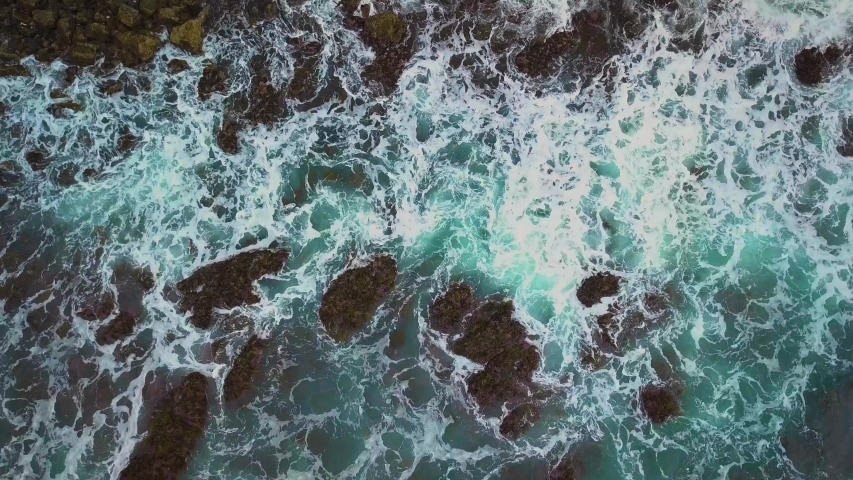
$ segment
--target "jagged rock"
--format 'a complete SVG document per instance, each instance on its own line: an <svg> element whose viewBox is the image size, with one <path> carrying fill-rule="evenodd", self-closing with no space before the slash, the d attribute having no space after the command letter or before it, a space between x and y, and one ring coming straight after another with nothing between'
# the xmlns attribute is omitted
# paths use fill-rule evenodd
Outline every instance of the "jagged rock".
<svg viewBox="0 0 853 480"><path fill-rule="evenodd" d="M252 85L249 101L250 106L245 118L254 125L271 125L286 115L284 94L272 82L267 60L264 56L256 56L249 62L253 72Z"/></svg>
<svg viewBox="0 0 853 480"><path fill-rule="evenodd" d="M133 315L127 312L122 311L107 325L98 330L96 334L96 340L99 345L107 345L115 343L129 336L133 333L137 323L137 318Z"/></svg>
<svg viewBox="0 0 853 480"><path fill-rule="evenodd" d="M207 101L214 92L223 93L227 88L226 84L228 76L224 69L213 63L210 63L205 66L197 87L198 96L200 100Z"/></svg>
<svg viewBox="0 0 853 480"><path fill-rule="evenodd" d="M107 26L101 23L91 23L85 26L84 33L87 39L101 42L105 42L111 38L111 34L108 29Z"/></svg>
<svg viewBox="0 0 853 480"><path fill-rule="evenodd" d="M200 373L195 372L188 375L179 386L169 392L160 403L150 418L146 436L137 447L128 464L119 476L119 480L149 480L154 479L173 480L179 477L187 468L189 460L205 431L209 406L207 393L208 385L208 378Z"/></svg>
<svg viewBox="0 0 853 480"><path fill-rule="evenodd" d="M122 153L126 153L132 150L136 145L138 141L138 137L132 133L132 132L126 125L122 130L118 140L118 150Z"/></svg>
<svg viewBox="0 0 853 480"><path fill-rule="evenodd" d="M222 126L216 137L217 144L224 153L234 155L240 152L239 134L242 128L239 122L229 118L224 121Z"/></svg>
<svg viewBox="0 0 853 480"><path fill-rule="evenodd" d="M354 334L364 329L372 319L380 304L394 288L398 272L396 262L391 256L380 255L374 258L365 266L351 269L344 272L332 281L323 296L319 312L320 321L331 338L340 343L348 342Z"/></svg>
<svg viewBox="0 0 853 480"><path fill-rule="evenodd" d="M439 332L446 334L454 335L461 331L464 317L474 310L477 306L477 302L474 298L474 291L468 284L457 283L452 285L444 294L436 298L429 308L429 323L431 328Z"/></svg>
<svg viewBox="0 0 853 480"><path fill-rule="evenodd" d="M205 34L204 25L206 14L203 12L200 16L173 28L170 37L170 42L178 47L196 55L200 55L203 50L203 45Z"/></svg>
<svg viewBox="0 0 853 480"><path fill-rule="evenodd" d="M681 410L679 402L680 391L675 386L650 384L641 388L639 395L641 409L645 416L654 424L661 424L673 417L681 415Z"/></svg>
<svg viewBox="0 0 853 480"><path fill-rule="evenodd" d="M182 312L192 312L190 322L197 327L204 329L209 328L213 320L213 309L229 309L244 305L254 304L261 300L254 291L254 282L264 276L280 271L288 257L288 251L280 249L256 250L241 253L224 260L199 268L188 277L177 284L177 289L183 296L179 306Z"/></svg>
<svg viewBox="0 0 853 480"><path fill-rule="evenodd" d="M142 268L134 266L126 262L120 262L113 268L113 281L121 283L130 280L137 284L143 292L150 292L156 285L156 280L151 270L147 267Z"/></svg>
<svg viewBox="0 0 853 480"><path fill-rule="evenodd" d="M172 59L168 62L167 67L170 73L175 74L182 72L189 69L189 65L187 61L182 59Z"/></svg>
<svg viewBox="0 0 853 480"><path fill-rule="evenodd" d="M124 86L122 82L117 80L111 80L104 83L100 88L100 92L105 95L110 96L117 94L123 91Z"/></svg>
<svg viewBox="0 0 853 480"><path fill-rule="evenodd" d="M136 9L127 5L127 4L122 3L119 7L117 14L118 18L121 23L127 27L132 29L136 27L142 19L140 12Z"/></svg>
<svg viewBox="0 0 853 480"><path fill-rule="evenodd" d="M317 90L317 71L319 64L319 59L315 58L309 58L298 63L294 70L293 76L287 88L287 98L296 99L303 102L309 100Z"/></svg>
<svg viewBox="0 0 853 480"><path fill-rule="evenodd" d="M70 54L70 60L76 64L82 66L90 66L94 64L98 56L98 51L95 45L88 43L76 43L71 47Z"/></svg>
<svg viewBox="0 0 853 480"><path fill-rule="evenodd" d="M4 117L8 113L10 109L6 104L2 103L0 103L0 117Z"/></svg>
<svg viewBox="0 0 853 480"><path fill-rule="evenodd" d="M33 22L39 27L43 29L51 29L55 28L58 19L58 15L56 11L52 10L35 10L32 14Z"/></svg>
<svg viewBox="0 0 853 480"><path fill-rule="evenodd" d="M585 279L579 287L576 294L579 301L586 307L591 307L601 302L602 298L618 295L620 284L620 278L613 275L607 272L599 272L592 276Z"/></svg>
<svg viewBox="0 0 853 480"><path fill-rule="evenodd" d="M366 22L366 31L372 40L372 45L382 45L386 46L400 43L404 39L407 29L406 25L396 13L392 12L387 12L374 15L369 17Z"/></svg>
<svg viewBox="0 0 853 480"><path fill-rule="evenodd" d="M836 45L830 45L822 50L818 47L805 48L796 54L794 61L794 68L795 74L800 83L806 86L814 87L824 82L829 75L831 75L847 53L844 47Z"/></svg>
<svg viewBox="0 0 853 480"><path fill-rule="evenodd" d="M229 372L225 379L223 389L223 397L226 402L233 402L238 400L248 391L251 386L253 378L257 373L262 355L267 342L254 334L249 340L235 360L232 368Z"/></svg>
<svg viewBox="0 0 853 480"><path fill-rule="evenodd" d="M38 151L29 151L25 156L25 160L30 166L33 171L40 171L45 169L49 165L49 161L42 152Z"/></svg>
<svg viewBox="0 0 853 480"><path fill-rule="evenodd" d="M174 8L166 7L158 10L157 14L158 20L164 23L171 24L175 25L180 23L181 19L178 11Z"/></svg>
<svg viewBox="0 0 853 480"><path fill-rule="evenodd" d="M65 102L55 103L48 108L49 113L57 118L64 118L68 117L69 113L68 112L76 113L82 111L82 106L75 102L67 101Z"/></svg>
<svg viewBox="0 0 853 480"><path fill-rule="evenodd" d="M128 59L132 65L139 63L143 63L151 61L162 46L162 43L160 39L152 35L144 33L124 32L118 36L118 43L137 58L133 59Z"/></svg>
<svg viewBox="0 0 853 480"><path fill-rule="evenodd" d="M8 65L6 66L0 66L0 78L4 77L25 76L31 76L31 73L29 69L22 65Z"/></svg>
<svg viewBox="0 0 853 480"><path fill-rule="evenodd" d="M503 420L499 428L500 433L505 437L514 441L529 430L535 422L541 418L541 408L534 404L527 403L518 406L511 410Z"/></svg>

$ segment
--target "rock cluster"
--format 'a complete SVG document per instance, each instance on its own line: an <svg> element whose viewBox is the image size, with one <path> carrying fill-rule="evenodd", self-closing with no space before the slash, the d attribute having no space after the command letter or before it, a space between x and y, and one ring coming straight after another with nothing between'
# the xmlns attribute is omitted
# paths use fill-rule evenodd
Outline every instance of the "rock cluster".
<svg viewBox="0 0 853 480"><path fill-rule="evenodd" d="M499 407L508 403L515 406L501 426L502 433L509 438L516 438L525 432L539 416L539 407L526 402L534 388L532 377L540 365L540 354L537 348L529 342L527 332L523 325L514 318L514 307L512 301L492 299L479 304L475 301L473 289L467 284L454 284L446 292L435 299L431 305L429 323L432 328L441 333L452 335L448 342L449 350L484 367L467 378L468 393L482 407Z"/></svg>
<svg viewBox="0 0 853 480"><path fill-rule="evenodd" d="M276 273L282 269L288 257L288 251L281 249L260 249L241 253L229 258L197 269L189 277L177 283L177 289L182 295L179 306L181 312L192 312L190 322L198 328L206 329L210 327L213 321L213 309L229 309L244 305L254 304L260 301L254 289L254 282L264 276Z"/></svg>

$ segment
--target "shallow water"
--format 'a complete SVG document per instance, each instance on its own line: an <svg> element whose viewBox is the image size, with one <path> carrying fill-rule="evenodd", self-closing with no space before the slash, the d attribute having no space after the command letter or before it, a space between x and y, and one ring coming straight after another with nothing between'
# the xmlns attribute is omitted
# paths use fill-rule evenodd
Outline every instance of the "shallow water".
<svg viewBox="0 0 853 480"><path fill-rule="evenodd" d="M0 333L0 469L13 478L117 478L141 436L155 398L186 374L197 370L217 379L208 428L186 478L405 478L420 479L541 478L568 453L582 452L587 479L840 478L823 464L802 472L789 460L780 438L803 431L810 416L822 414L820 398L853 372L850 194L853 184L850 161L836 153L842 119L853 114L853 78L846 68L817 90L798 86L791 70L792 55L805 44L842 38L853 15L853 2L745 0L710 10L703 1L691 7L705 22L705 49L698 55L664 49L673 29L662 15L616 62L624 79L609 95L602 79L584 90L558 79L538 84L511 69L494 88L479 86L472 69L451 67L451 57L462 49L480 58L482 72L499 72L489 46L454 35L447 42L432 41L436 25L426 24L395 94L377 99L359 77L371 54L343 24L333 2L322 0L304 6L318 22L325 75L337 75L347 93L314 108L294 108L282 124L246 131L241 154L228 157L215 144L226 95L201 104L195 92L204 59L187 58L193 68L179 76L166 73L166 62L184 54L167 46L148 69L115 72L151 87L139 96L104 97L96 91L101 80L86 73L67 91L85 110L64 120L49 115L50 93L63 76L64 66L32 64L33 78L0 80L0 99L12 108L0 125L3 173L20 181L0 184ZM552 390L539 423L515 443L498 435L499 417L481 415L465 392L465 378L476 366L441 352L446 341L426 328L427 307L452 281L472 282L480 296L506 295L543 353L543 366L534 379ZM292 250L285 271L259 281L262 302L228 313L248 327L229 331L224 321L209 331L194 329L171 301L175 283L206 263L275 242ZM618 303L634 305L649 291L664 295L669 305L666 322L633 342L601 371L589 372L579 360L606 305L584 309L574 293L589 271L607 269L626 277ZM327 283L347 267L382 251L395 256L402 274L370 327L346 347L324 335L316 313ZM283 3L283 20L266 24L261 32L209 36L206 57L232 62L231 95L247 87L251 55L262 50L274 51L273 78L286 83L294 68L284 36L302 33ZM221 387L230 363L252 331L272 340L250 401L237 411L221 406ZM105 347L94 341L99 325L75 314L112 288L121 308L142 316L135 336ZM681 381L683 416L654 427L636 412L639 387L663 377ZM157 280L151 295L112 285L113 267L122 263L149 266ZM504 4L535 18L550 16L564 23L583 5L539 1ZM64 167L98 169L98 178L63 187L59 175ZM30 170L23 153L37 146L49 151L52 163L43 173ZM123 156L112 148L125 125L140 137L138 147ZM229 361L213 363L210 344L225 335ZM440 11L442 5L405 2L402 11ZM390 347L390 334L403 331L401 348ZM840 453L850 432L832 437Z"/></svg>

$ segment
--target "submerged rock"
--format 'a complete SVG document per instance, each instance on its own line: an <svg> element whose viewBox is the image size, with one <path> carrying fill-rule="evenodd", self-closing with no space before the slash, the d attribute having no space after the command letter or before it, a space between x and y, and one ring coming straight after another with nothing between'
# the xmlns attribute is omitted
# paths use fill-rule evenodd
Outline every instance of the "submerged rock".
<svg viewBox="0 0 853 480"><path fill-rule="evenodd" d="M584 473L583 465L577 456L569 454L565 456L555 468L550 473L549 480L580 480Z"/></svg>
<svg viewBox="0 0 853 480"><path fill-rule="evenodd" d="M134 332L137 322L137 318L133 315L122 310L110 323L100 328L96 334L96 340L99 345L108 345L121 340L129 336Z"/></svg>
<svg viewBox="0 0 853 480"><path fill-rule="evenodd" d="M260 301L254 289L254 282L264 276L281 271L288 257L288 251L281 249L255 250L241 253L227 259L199 268L188 277L177 284L177 288L183 297L180 302L180 311L192 313L190 321L194 326L204 329L209 328L213 320L213 309L229 309L244 305L254 304Z"/></svg>
<svg viewBox="0 0 853 480"><path fill-rule="evenodd" d="M43 152L39 151L30 151L25 155L25 159L28 164L33 171L41 171L45 169L50 163Z"/></svg>
<svg viewBox="0 0 853 480"><path fill-rule="evenodd" d="M805 48L796 54L794 60L794 72L799 82L805 86L814 87L822 83L834 72L836 68L847 54L844 47L837 45L830 45L823 49L817 47Z"/></svg>
<svg viewBox="0 0 853 480"><path fill-rule="evenodd" d="M620 283L620 278L613 275L607 272L600 272L583 280L576 293L578 300L586 307L591 307L601 302L602 298L618 295Z"/></svg>
<svg viewBox="0 0 853 480"><path fill-rule="evenodd" d="M500 433L508 439L515 440L528 431L532 426L536 422L541 418L541 408L534 404L527 403L518 406L511 410L503 420L499 428Z"/></svg>
<svg viewBox="0 0 853 480"><path fill-rule="evenodd" d="M464 317L474 310L477 305L474 295L474 291L469 285L461 283L457 283L452 285L445 293L434 300L429 309L429 323L431 328L439 332L452 335L458 333L461 329Z"/></svg>
<svg viewBox="0 0 853 480"><path fill-rule="evenodd" d="M170 480L177 479L187 468L190 458L203 435L206 427L209 406L207 393L208 385L208 377L196 372L187 375L180 385L169 392L155 410L150 418L146 436L137 447L128 464L119 476L119 480L146 480L157 479Z"/></svg>
<svg viewBox="0 0 853 480"><path fill-rule="evenodd" d="M203 101L207 101L213 93L222 93L226 91L227 87L226 85L228 78L226 71L221 67L213 63L208 63L205 67L197 86L198 98Z"/></svg>
<svg viewBox="0 0 853 480"><path fill-rule="evenodd" d="M225 379L223 389L223 397L226 402L233 402L241 398L251 387L252 381L258 370L263 351L266 346L267 342L254 334L249 340L235 360L232 368L229 372Z"/></svg>
<svg viewBox="0 0 853 480"><path fill-rule="evenodd" d="M853 117L850 117L843 121L841 129L842 130L841 143L836 147L839 154L846 157L853 157Z"/></svg>
<svg viewBox="0 0 853 480"><path fill-rule="evenodd" d="M639 393L640 407L644 415L654 424L661 424L673 417L681 415L680 400L680 389L673 385L664 384L664 385L649 384L641 388Z"/></svg>
<svg viewBox="0 0 853 480"><path fill-rule="evenodd" d="M351 269L344 272L332 281L323 296L319 312L320 321L331 338L340 343L348 342L354 334L366 328L381 303L394 288L398 273L396 262L391 256L381 255L373 258L366 266Z"/></svg>
<svg viewBox="0 0 853 480"><path fill-rule="evenodd" d="M176 74L182 72L189 69L189 65L187 61L182 59L172 59L167 63L167 68L171 74Z"/></svg>

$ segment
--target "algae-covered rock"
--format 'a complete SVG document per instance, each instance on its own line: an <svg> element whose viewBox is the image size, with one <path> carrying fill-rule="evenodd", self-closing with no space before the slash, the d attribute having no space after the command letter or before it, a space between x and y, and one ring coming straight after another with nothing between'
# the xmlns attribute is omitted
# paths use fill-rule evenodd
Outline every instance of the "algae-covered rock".
<svg viewBox="0 0 853 480"><path fill-rule="evenodd" d="M286 115L285 94L274 85L269 71L267 58L261 54L252 58L250 64L253 75L249 101L249 109L246 113L246 120L255 125L272 125Z"/></svg>
<svg viewBox="0 0 853 480"><path fill-rule="evenodd" d="M618 295L620 284L620 278L613 275L607 272L599 272L592 276L586 278L579 287L576 294L579 301L586 307L591 307L596 304L600 303L603 298Z"/></svg>
<svg viewBox="0 0 853 480"><path fill-rule="evenodd" d="M135 28L139 24L142 19L142 16L138 10L123 3L119 7L117 14L119 21L124 25L129 28Z"/></svg>
<svg viewBox="0 0 853 480"><path fill-rule="evenodd" d="M75 29L76 25L74 19L69 17L64 18L60 18L57 22L57 29L59 33L60 39L67 42L71 40L73 36Z"/></svg>
<svg viewBox="0 0 853 480"><path fill-rule="evenodd" d="M96 334L96 341L101 345L109 345L121 340L129 336L134 332L137 322L137 318L128 312L122 311L108 324L101 328Z"/></svg>
<svg viewBox="0 0 853 480"><path fill-rule="evenodd" d="M200 268L176 285L183 297L180 303L180 311L193 313L190 318L191 323L199 328L209 328L213 320L213 309L230 309L238 306L258 303L260 299L255 292L254 282L260 278L281 271L288 256L288 251L280 249L256 250L241 253L230 258Z"/></svg>
<svg viewBox="0 0 853 480"><path fill-rule="evenodd" d="M231 155L235 155L240 152L239 134L242 129L241 124L237 121L228 117L224 122L220 130L217 134L216 139L217 144L222 151Z"/></svg>
<svg viewBox="0 0 853 480"><path fill-rule="evenodd" d="M55 28L58 18L58 13L54 10L35 10L32 14L33 22L39 27L43 29L51 29Z"/></svg>
<svg viewBox="0 0 853 480"><path fill-rule="evenodd" d="M439 332L452 335L457 333L461 330L464 317L474 310L477 305L474 295L473 288L466 284L461 283L457 283L452 285L445 293L434 300L429 309L429 323L431 328Z"/></svg>
<svg viewBox="0 0 853 480"><path fill-rule="evenodd" d="M252 381L258 370L261 358L267 342L254 334L249 340L235 360L232 368L229 372L225 379L223 389L223 397L226 402L233 402L241 398L251 387Z"/></svg>
<svg viewBox="0 0 853 480"><path fill-rule="evenodd" d="M396 13L390 12L386 12L369 17L366 22L366 30L370 36L376 43L384 45L398 44L404 39L407 29L406 25Z"/></svg>
<svg viewBox="0 0 853 480"><path fill-rule="evenodd" d="M95 45L88 43L76 43L71 47L70 54L70 60L76 64L82 66L89 66L94 64L98 55L98 51Z"/></svg>
<svg viewBox="0 0 853 480"><path fill-rule="evenodd" d="M172 59L168 62L167 67L170 73L175 74L182 72L189 69L189 65L187 61L182 59Z"/></svg>
<svg viewBox="0 0 853 480"><path fill-rule="evenodd" d="M158 0L140 0L138 5L140 13L146 17L150 17L154 15L157 11L158 7Z"/></svg>
<svg viewBox="0 0 853 480"><path fill-rule="evenodd" d="M198 98L203 101L207 101L214 92L222 93L227 89L226 84L228 76L225 70L221 67L212 63L208 63L205 67L197 86Z"/></svg>
<svg viewBox="0 0 853 480"><path fill-rule="evenodd" d="M518 406L511 410L503 420L500 425L499 430L502 435L508 439L515 440L528 431L541 417L541 408L535 404L527 403Z"/></svg>
<svg viewBox="0 0 853 480"><path fill-rule="evenodd" d="M0 66L0 78L5 77L27 76L31 76L31 73L29 69L22 65L8 65L6 66Z"/></svg>
<svg viewBox="0 0 853 480"><path fill-rule="evenodd" d="M169 392L151 415L145 437L136 448L129 462L119 476L119 480L150 480L154 479L171 480L177 479L186 470L192 455L206 428L209 404L207 393L209 378L200 373L195 372L187 375L180 385Z"/></svg>
<svg viewBox="0 0 853 480"><path fill-rule="evenodd" d="M151 61L162 46L161 40L153 35L145 33L123 32L118 37L119 44L134 55L138 62L146 62Z"/></svg>
<svg viewBox="0 0 853 480"><path fill-rule="evenodd" d="M364 329L372 319L380 304L394 288L398 272L396 262L391 256L382 255L374 258L365 266L351 269L344 272L332 281L323 296L319 312L320 320L329 336L336 341L342 343L348 342L354 334Z"/></svg>
<svg viewBox="0 0 853 480"><path fill-rule="evenodd" d="M639 395L641 410L650 421L655 424L661 424L673 417L681 415L681 411L679 399L680 390L675 386L671 385L662 385L650 384L641 388Z"/></svg>
<svg viewBox="0 0 853 480"><path fill-rule="evenodd" d="M87 39L103 42L107 41L111 38L111 34L105 25L101 23L89 23L85 28L83 32Z"/></svg>
<svg viewBox="0 0 853 480"><path fill-rule="evenodd" d="M206 15L204 11L199 17L195 18L173 28L170 37L170 42L178 47L196 55L200 55L203 50L203 45L205 34L204 24Z"/></svg>
<svg viewBox="0 0 853 480"><path fill-rule="evenodd" d="M157 15L158 20L164 23L171 24L179 24L181 21L179 13L176 9L170 7L166 7L158 10Z"/></svg>

